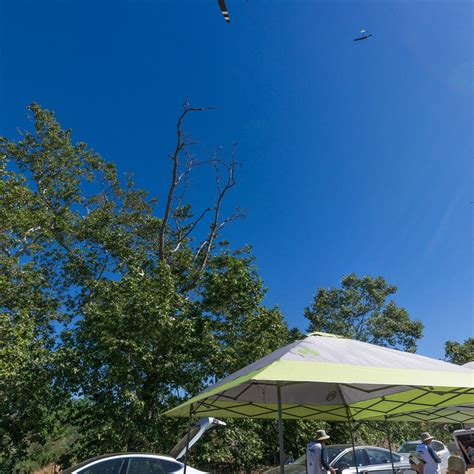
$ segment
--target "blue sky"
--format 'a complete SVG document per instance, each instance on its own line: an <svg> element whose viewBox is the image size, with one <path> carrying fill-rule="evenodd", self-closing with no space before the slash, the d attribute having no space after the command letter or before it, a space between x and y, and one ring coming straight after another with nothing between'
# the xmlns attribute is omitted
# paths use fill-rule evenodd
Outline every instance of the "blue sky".
<svg viewBox="0 0 474 474"><path fill-rule="evenodd" d="M246 209L248 218L229 227L225 235L234 245L251 244L268 291L267 304L279 306L290 324L306 329L303 311L319 287L337 286L343 274L380 275L399 287L396 302L425 323L425 335L419 346L419 353L440 358L447 338L462 341L473 334L473 219L474 205L472 119L473 82L472 3L468 1L378 1L227 0L232 19L230 26L222 20L216 1L140 0L0 0L0 134L16 136L16 126L25 127L25 106L33 101L55 111L62 124L125 172L134 172L136 184L162 196L169 166L167 155L173 148L175 120L187 95L192 105L215 106L217 110L192 117L186 128L210 149L221 145L228 154L233 141L238 141L238 159L243 162L236 187L226 203ZM192 198L199 208L209 197L209 187L196 178ZM363 26L375 35L368 41L354 44L351 40Z"/></svg>

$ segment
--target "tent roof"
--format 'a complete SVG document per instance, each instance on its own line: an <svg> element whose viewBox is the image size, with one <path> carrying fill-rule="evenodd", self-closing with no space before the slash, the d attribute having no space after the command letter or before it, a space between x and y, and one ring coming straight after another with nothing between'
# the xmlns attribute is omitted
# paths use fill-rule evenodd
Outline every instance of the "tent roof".
<svg viewBox="0 0 474 474"><path fill-rule="evenodd" d="M168 416L188 416L191 403L192 411L200 416L220 416L276 418L277 414L277 386L280 386L284 418L310 418L332 420L346 420L348 415L354 419L364 419L442 406L474 404L474 372L470 369L431 358L321 333L316 333L279 349L259 360L230 375L187 402L167 412Z"/></svg>

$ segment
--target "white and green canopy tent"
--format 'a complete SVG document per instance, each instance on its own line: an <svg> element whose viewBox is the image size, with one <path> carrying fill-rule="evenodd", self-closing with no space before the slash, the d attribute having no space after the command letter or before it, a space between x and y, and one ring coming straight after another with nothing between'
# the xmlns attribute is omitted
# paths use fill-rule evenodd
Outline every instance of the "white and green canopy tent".
<svg viewBox="0 0 474 474"><path fill-rule="evenodd" d="M343 421L377 419L429 409L474 404L474 373L471 369L430 358L322 333L313 333L307 337L281 348L225 378L179 406L165 413L169 416L194 416L265 418L278 418L280 430L280 460L282 465L284 456L282 426L282 419L313 419Z"/></svg>
<svg viewBox="0 0 474 474"><path fill-rule="evenodd" d="M170 416L189 416L190 407L193 414L201 416L271 418L278 418L279 392L281 396L282 417L290 419L315 419L341 421L370 419L440 407L460 406L474 403L474 373L471 369L431 358L321 333L316 333L284 347L249 365L209 387L199 395L166 413Z"/></svg>

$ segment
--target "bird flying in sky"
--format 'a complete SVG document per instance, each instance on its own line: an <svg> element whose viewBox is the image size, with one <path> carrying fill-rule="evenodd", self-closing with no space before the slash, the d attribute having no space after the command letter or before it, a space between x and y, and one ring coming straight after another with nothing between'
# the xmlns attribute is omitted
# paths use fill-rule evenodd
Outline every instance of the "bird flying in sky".
<svg viewBox="0 0 474 474"><path fill-rule="evenodd" d="M218 0L218 3L221 10L223 16L226 22L228 23L230 22L230 18L225 2L225 0Z"/></svg>

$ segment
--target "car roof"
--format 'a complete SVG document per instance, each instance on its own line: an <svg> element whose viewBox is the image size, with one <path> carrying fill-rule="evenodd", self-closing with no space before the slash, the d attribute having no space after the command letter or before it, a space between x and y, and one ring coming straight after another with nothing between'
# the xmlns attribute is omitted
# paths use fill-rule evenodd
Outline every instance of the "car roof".
<svg viewBox="0 0 474 474"><path fill-rule="evenodd" d="M345 449L352 448L352 445L350 444L339 444L337 445L329 445L326 447L330 448L332 447L337 448L341 448ZM385 449L387 448L382 448L382 447L367 445L357 445L356 444L355 449L366 448Z"/></svg>
<svg viewBox="0 0 474 474"><path fill-rule="evenodd" d="M403 444L416 443L422 443L422 441L420 440L408 440L403 443ZM432 441L433 441L442 442L436 439L432 439Z"/></svg>
<svg viewBox="0 0 474 474"><path fill-rule="evenodd" d="M69 474L76 470L81 468L92 462L94 462L103 459L117 457L121 456L136 455L152 456L156 457L169 459L176 462L180 462L170 456L161 454L142 452L123 452L121 453L112 453L100 455L90 458L77 464L62 471L61 470L62 474Z"/></svg>

